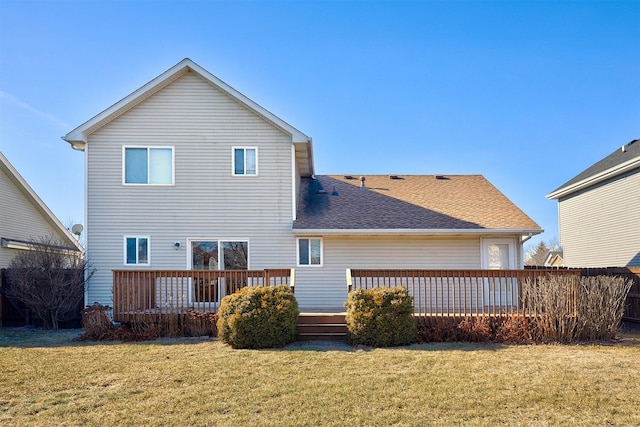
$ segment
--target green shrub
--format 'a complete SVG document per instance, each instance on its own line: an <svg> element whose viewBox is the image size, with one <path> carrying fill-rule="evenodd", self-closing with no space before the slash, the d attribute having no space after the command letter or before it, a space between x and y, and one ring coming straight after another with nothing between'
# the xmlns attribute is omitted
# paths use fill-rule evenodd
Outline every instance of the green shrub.
<svg viewBox="0 0 640 427"><path fill-rule="evenodd" d="M377 347L383 347L405 345L415 342L417 338L415 321L413 317L413 299L404 287L387 288L383 287L365 290L360 289L349 293L348 299L345 305L347 309L346 319L348 332L347 339L352 344L359 344Z"/></svg>
<svg viewBox="0 0 640 427"><path fill-rule="evenodd" d="M294 295L286 285L280 285L273 287L246 287L231 295L226 296L221 302L218 314L218 337L224 342L235 348L266 348L281 347L296 340L297 336L298 305Z"/></svg>

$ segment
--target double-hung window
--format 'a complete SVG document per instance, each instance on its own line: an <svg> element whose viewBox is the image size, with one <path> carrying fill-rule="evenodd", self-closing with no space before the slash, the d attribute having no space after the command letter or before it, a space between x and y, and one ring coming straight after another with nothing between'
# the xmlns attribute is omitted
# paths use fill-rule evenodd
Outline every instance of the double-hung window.
<svg viewBox="0 0 640 427"><path fill-rule="evenodd" d="M126 265L150 265L149 256L149 236L125 236L124 241L124 249L125 257L124 261Z"/></svg>
<svg viewBox="0 0 640 427"><path fill-rule="evenodd" d="M319 238L298 238L298 266L322 266L322 240Z"/></svg>
<svg viewBox="0 0 640 427"><path fill-rule="evenodd" d="M257 159L257 147L232 147L233 165L233 176L255 176L258 174Z"/></svg>
<svg viewBox="0 0 640 427"><path fill-rule="evenodd" d="M129 185L173 185L174 181L174 151L173 147L153 147L123 146L123 183Z"/></svg>

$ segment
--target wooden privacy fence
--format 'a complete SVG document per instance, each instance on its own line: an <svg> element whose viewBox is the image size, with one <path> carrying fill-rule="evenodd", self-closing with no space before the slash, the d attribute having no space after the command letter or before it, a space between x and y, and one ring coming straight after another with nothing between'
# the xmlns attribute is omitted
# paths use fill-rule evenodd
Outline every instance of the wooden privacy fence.
<svg viewBox="0 0 640 427"><path fill-rule="evenodd" d="M221 300L224 296L231 294L244 287L250 286L273 286L284 284L294 290L295 273L293 269L268 269L264 270L151 270L145 271L135 270L113 270L113 282L114 320L120 322L128 322L136 320L141 315L152 316L160 316L168 314L184 314L187 309L216 313Z"/></svg>
<svg viewBox="0 0 640 427"><path fill-rule="evenodd" d="M414 314L420 316L459 316L482 315L503 316L509 314L525 314L521 298L523 282L527 279L534 280L551 275L580 277L580 270L390 270L346 269L347 290L365 289L400 286L407 288L414 301ZM571 297L574 289L566 289Z"/></svg>

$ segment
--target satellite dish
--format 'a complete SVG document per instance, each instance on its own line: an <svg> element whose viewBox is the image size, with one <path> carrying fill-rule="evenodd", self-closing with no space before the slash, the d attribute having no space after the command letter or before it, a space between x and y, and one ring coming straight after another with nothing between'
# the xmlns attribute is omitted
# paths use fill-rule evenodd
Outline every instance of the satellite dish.
<svg viewBox="0 0 640 427"><path fill-rule="evenodd" d="M83 229L83 226L80 224L74 224L71 230L73 234L78 236L82 233Z"/></svg>

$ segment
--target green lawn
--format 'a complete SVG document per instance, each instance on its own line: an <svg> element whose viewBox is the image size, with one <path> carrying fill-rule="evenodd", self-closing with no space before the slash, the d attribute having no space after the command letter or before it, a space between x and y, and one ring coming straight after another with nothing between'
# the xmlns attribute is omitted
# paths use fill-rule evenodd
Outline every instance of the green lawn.
<svg viewBox="0 0 640 427"><path fill-rule="evenodd" d="M76 332L0 330L0 425L265 425L334 426L443 425L640 425L640 334L626 332L619 343L599 345L556 345L516 346L457 344L417 345L393 349L326 348L319 346L298 346L277 350L234 350L214 340L181 339L139 343L81 343L70 341Z"/></svg>

